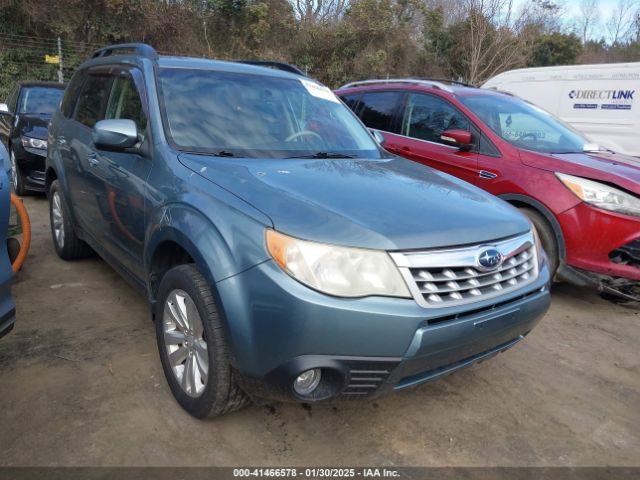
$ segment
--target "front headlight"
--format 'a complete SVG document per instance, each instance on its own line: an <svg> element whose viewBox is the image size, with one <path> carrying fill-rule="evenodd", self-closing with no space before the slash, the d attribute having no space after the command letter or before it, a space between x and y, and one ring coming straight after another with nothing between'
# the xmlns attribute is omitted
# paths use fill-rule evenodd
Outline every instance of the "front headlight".
<svg viewBox="0 0 640 480"><path fill-rule="evenodd" d="M295 279L317 290L331 295L343 297L360 297L374 295L401 297L412 297L398 269L387 252L383 251L338 246L300 240L269 229L265 231L268 251L280 266Z"/></svg>
<svg viewBox="0 0 640 480"><path fill-rule="evenodd" d="M21 138L22 146L24 147L28 147L36 149L47 149L47 141L45 140L30 137L22 136Z"/></svg>
<svg viewBox="0 0 640 480"><path fill-rule="evenodd" d="M560 173L555 174L562 182L569 189L582 200L587 203L599 208L629 215L640 216L640 198L606 184L584 178Z"/></svg>

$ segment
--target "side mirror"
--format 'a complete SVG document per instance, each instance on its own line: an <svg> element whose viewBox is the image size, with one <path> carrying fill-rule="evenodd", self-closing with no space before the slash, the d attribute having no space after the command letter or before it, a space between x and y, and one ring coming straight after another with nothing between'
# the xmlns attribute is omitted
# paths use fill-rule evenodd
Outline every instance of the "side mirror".
<svg viewBox="0 0 640 480"><path fill-rule="evenodd" d="M588 143L583 145L583 151L587 153L594 153L601 152L606 149L602 148L599 144L592 143Z"/></svg>
<svg viewBox="0 0 640 480"><path fill-rule="evenodd" d="M98 121L93 128L93 141L96 146L108 149L120 150L133 147L138 143L138 134L136 125L133 120L125 119L110 119Z"/></svg>
<svg viewBox="0 0 640 480"><path fill-rule="evenodd" d="M452 146L457 147L461 150L466 151L471 149L473 140L471 132L465 130L455 129L445 131L441 134L440 139L446 144Z"/></svg>
<svg viewBox="0 0 640 480"><path fill-rule="evenodd" d="M369 130L378 144L382 146L385 140L384 137L381 132L375 129L369 129Z"/></svg>
<svg viewBox="0 0 640 480"><path fill-rule="evenodd" d="M6 103L0 103L0 114L6 114L10 113L8 107Z"/></svg>

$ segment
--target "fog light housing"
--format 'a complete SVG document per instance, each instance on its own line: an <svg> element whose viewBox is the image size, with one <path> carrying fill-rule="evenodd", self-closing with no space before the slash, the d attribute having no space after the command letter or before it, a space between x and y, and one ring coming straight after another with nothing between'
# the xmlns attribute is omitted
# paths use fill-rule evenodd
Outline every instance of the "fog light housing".
<svg viewBox="0 0 640 480"><path fill-rule="evenodd" d="M301 396L308 396L317 388L320 383L321 377L321 369L315 368L303 372L294 380L293 384L293 388L296 393Z"/></svg>

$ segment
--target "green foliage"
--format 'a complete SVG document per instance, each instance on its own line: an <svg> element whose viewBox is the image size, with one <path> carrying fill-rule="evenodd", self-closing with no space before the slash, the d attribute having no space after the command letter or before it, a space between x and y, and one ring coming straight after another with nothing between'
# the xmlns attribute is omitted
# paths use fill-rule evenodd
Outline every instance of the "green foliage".
<svg viewBox="0 0 640 480"><path fill-rule="evenodd" d="M296 18L293 0L58 0L44 3L40 0L5 0L0 11L0 100L4 97L11 83L20 79L57 79L57 66L44 64L44 54L56 54L58 35L62 40L65 79L95 48L116 42L144 41L152 45L162 54L179 54L225 59L258 58L288 61L308 70L309 74L332 87L357 79L372 77L427 76L482 80L504 69L528 65L572 64L577 61L640 60L640 44L636 41L610 47L604 42L589 42L583 49L576 36L559 33L558 7L555 1L532 0L532 15L517 27L500 25L499 17L490 18L484 8L492 2L467 1L467 13L451 14L451 7L463 8L463 2L455 0L446 3L421 0L349 0L340 14L320 20Z"/></svg>
<svg viewBox="0 0 640 480"><path fill-rule="evenodd" d="M578 57L582 51L582 45L578 37L572 34L563 34L558 32L554 32L550 34L542 35L535 39L528 63L529 66L567 65L576 63Z"/></svg>

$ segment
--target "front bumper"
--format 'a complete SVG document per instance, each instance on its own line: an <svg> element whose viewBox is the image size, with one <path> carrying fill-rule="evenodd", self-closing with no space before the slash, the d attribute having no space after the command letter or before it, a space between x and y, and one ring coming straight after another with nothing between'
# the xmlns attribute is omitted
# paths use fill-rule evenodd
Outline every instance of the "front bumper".
<svg viewBox="0 0 640 480"><path fill-rule="evenodd" d="M28 147L18 146L15 151L17 165L23 177L24 184L27 189L32 191L43 192L45 189L45 173L46 151L39 150Z"/></svg>
<svg viewBox="0 0 640 480"><path fill-rule="evenodd" d="M628 245L634 245L636 241L640 241L640 218L610 212L592 207L585 203L581 203L574 207L564 212L557 217L562 227L566 248L566 257L564 261L569 267L611 277L625 278L635 281L640 281L640 265L632 262L620 262L616 260L621 257L616 252Z"/></svg>
<svg viewBox="0 0 640 480"><path fill-rule="evenodd" d="M544 265L535 281L524 288L503 296L470 305L437 309L422 309L414 300L376 297L356 299L340 299L321 294L302 285L283 272L270 260L239 275L221 281L217 285L228 328L228 336L242 387L253 397L285 401L318 401L336 398L350 398L379 394L416 385L439 377L508 349L527 335L548 309L550 299L548 290L549 278L548 268ZM294 379L302 372L312 368L321 368L324 381L312 397L298 398L291 387Z"/></svg>

